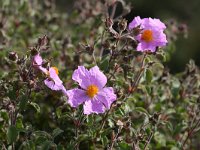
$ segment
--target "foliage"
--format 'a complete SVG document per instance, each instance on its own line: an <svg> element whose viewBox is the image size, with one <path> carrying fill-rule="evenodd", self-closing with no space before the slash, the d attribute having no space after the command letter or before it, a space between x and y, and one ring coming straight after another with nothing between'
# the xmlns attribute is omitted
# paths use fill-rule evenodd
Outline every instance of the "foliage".
<svg viewBox="0 0 200 150"><path fill-rule="evenodd" d="M200 137L199 133L200 125L199 111L200 105L200 71L191 60L183 72L175 75L170 74L168 70L162 63L168 59L174 50L174 39L168 39L168 46L164 49L158 49L153 53L146 52L144 53L136 51L136 42L133 38L134 33L127 30L127 21L122 17L130 11L129 5L122 0L112 1L88 1L80 0L75 2L73 11L67 15L57 11L54 2L47 0L40 2L39 0L33 1L22 0L18 1L5 0L0 2L1 9L0 18L0 98L0 149L7 149L113 149L126 150L133 149L137 150L144 149L155 149L153 150L169 149L173 150L180 149L198 149ZM70 89L77 86L71 79L73 71L79 65L83 65L89 68L96 65L104 72L108 79L108 85L114 88L117 95L117 100L108 111L103 114L82 115L82 107L75 108L71 108L67 102L67 97L58 91L53 91L47 88L43 82L45 76L33 67L32 62L33 56L39 52L45 59L44 65L50 66L50 64L58 67L60 71L59 75L67 89ZM170 26L169 22L167 32L168 37L176 35ZM124 8L120 15L114 13L118 5Z"/></svg>

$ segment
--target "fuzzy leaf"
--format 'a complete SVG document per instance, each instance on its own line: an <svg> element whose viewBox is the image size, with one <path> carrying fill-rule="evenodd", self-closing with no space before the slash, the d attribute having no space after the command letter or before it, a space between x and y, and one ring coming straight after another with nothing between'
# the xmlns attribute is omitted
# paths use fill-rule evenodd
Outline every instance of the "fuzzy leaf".
<svg viewBox="0 0 200 150"><path fill-rule="evenodd" d="M18 132L15 126L9 126L7 133L7 135L8 143L12 143L16 141L18 134Z"/></svg>

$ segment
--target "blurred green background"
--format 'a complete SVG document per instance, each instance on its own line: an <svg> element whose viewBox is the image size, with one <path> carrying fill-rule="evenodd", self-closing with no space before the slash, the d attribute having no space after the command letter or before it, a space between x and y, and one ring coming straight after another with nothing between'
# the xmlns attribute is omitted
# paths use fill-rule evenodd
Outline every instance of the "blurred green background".
<svg viewBox="0 0 200 150"><path fill-rule="evenodd" d="M175 43L176 47L176 50L171 57L171 59L166 65L170 68L170 72L174 73L179 72L184 70L185 66L189 61L190 59L194 59L197 65L200 66L200 10L199 8L200 4L200 0L168 0L164 1L158 0L127 0L127 2L131 2L132 4L132 9L131 13L126 16L129 21L136 16L146 17L159 18L163 21L167 21L168 20L173 19L180 23L185 23L188 27L188 38L184 38L183 36L178 37L178 39ZM60 11L68 13L73 9L73 0L56 0L57 7L58 11Z"/></svg>

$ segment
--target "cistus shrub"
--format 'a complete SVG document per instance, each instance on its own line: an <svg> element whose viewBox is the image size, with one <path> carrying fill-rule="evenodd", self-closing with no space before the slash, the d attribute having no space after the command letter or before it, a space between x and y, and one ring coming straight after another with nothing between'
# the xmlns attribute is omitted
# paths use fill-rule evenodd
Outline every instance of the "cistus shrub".
<svg viewBox="0 0 200 150"><path fill-rule="evenodd" d="M183 72L176 74L171 74L165 64L169 60L175 49L175 41L180 33L187 34L187 25L181 26L177 23L172 25L171 20L163 20L150 16L144 19L136 15L129 23L124 16L130 12L131 7L128 1L119 0L113 1L93 1L81 0L73 1L73 6L65 6L70 10L66 14L56 8L55 1L49 0L40 1L36 0L32 1L24 0L14 1L6 0L0 2L0 112L0 149L18 149L25 150L48 149L69 150L73 149L88 150L106 149L113 150L145 150L149 149L156 150L191 150L199 149L200 136L199 132L200 126L200 70L191 59Z"/></svg>

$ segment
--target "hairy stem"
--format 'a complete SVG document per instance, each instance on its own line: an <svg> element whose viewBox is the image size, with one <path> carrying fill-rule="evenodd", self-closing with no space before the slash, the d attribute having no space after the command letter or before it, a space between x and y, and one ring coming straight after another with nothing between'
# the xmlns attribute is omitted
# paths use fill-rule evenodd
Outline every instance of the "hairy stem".
<svg viewBox="0 0 200 150"><path fill-rule="evenodd" d="M185 140L184 140L182 144L181 149L184 150L185 145L190 137L193 135L194 131L198 126L200 122L200 118L193 127L187 132L187 136Z"/></svg>
<svg viewBox="0 0 200 150"><path fill-rule="evenodd" d="M150 142L153 136L154 132L153 130L148 138L147 142L145 143L144 150L146 150L148 145L149 145Z"/></svg>
<svg viewBox="0 0 200 150"><path fill-rule="evenodd" d="M121 127L119 127L117 133L112 141L111 145L109 150L112 150L115 143L115 141L116 141L118 136L121 131Z"/></svg>

